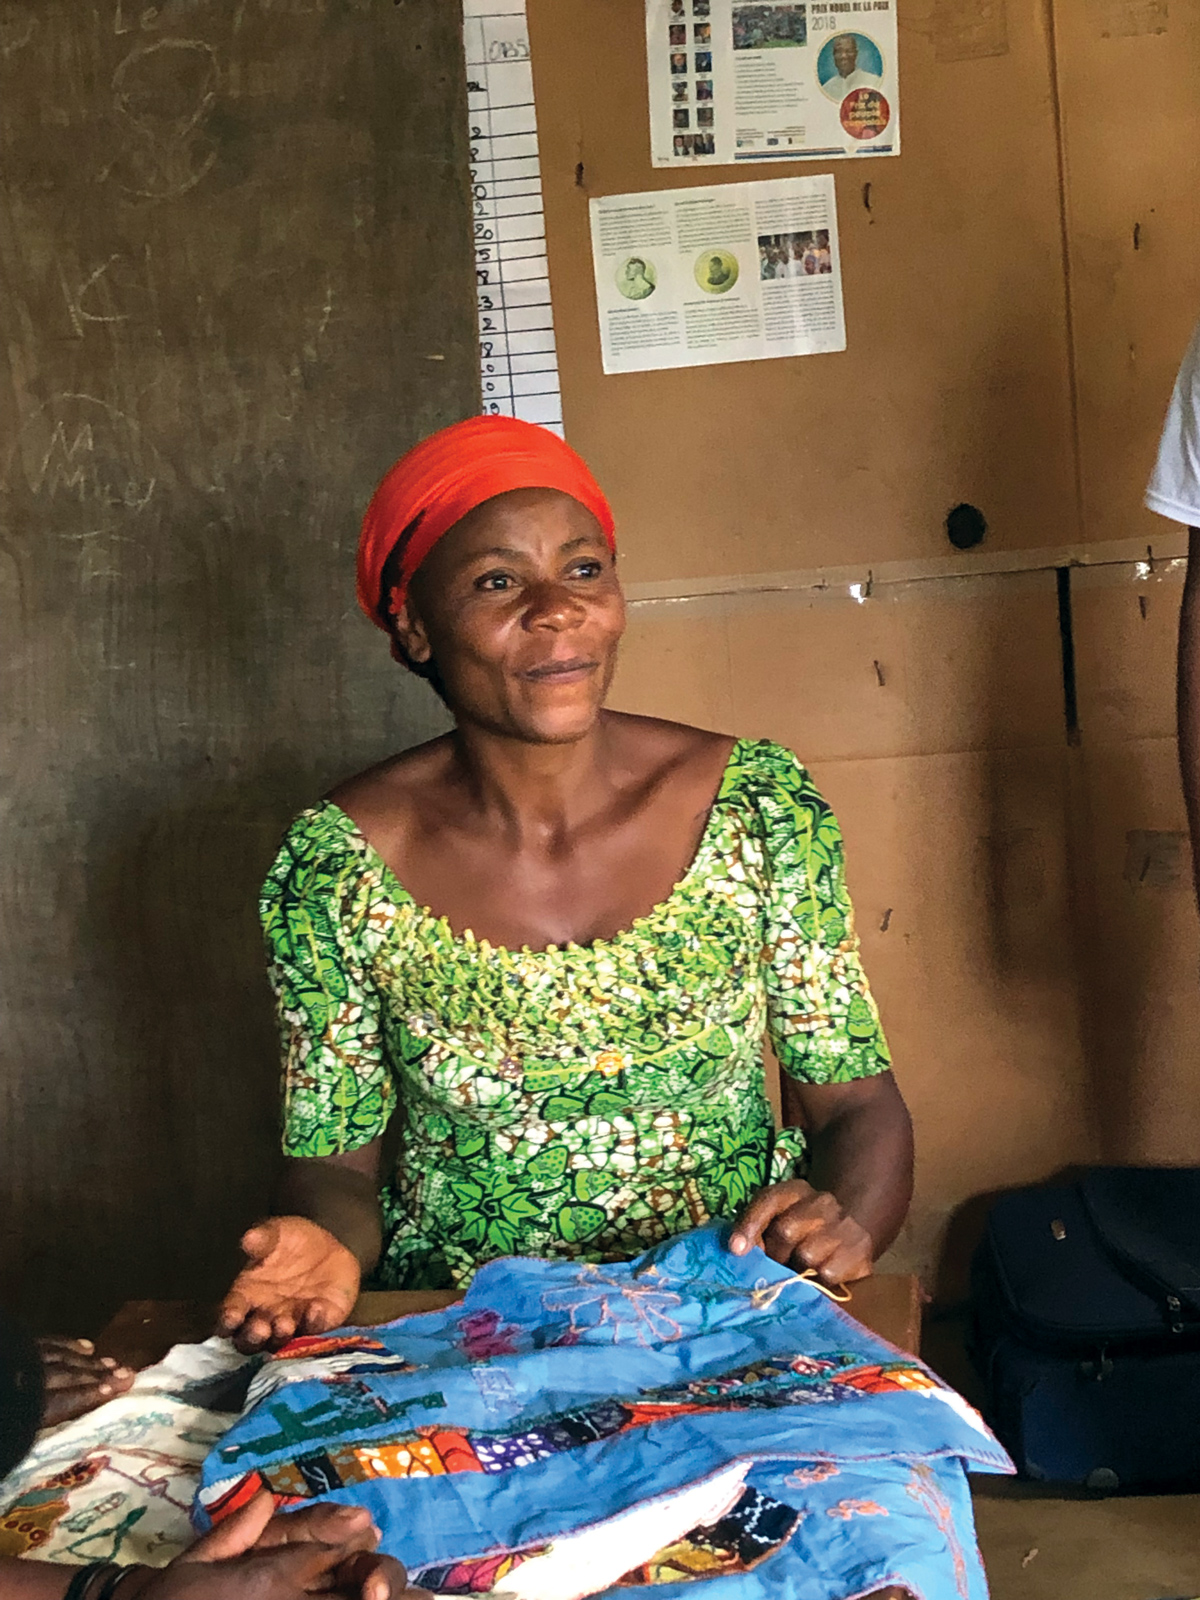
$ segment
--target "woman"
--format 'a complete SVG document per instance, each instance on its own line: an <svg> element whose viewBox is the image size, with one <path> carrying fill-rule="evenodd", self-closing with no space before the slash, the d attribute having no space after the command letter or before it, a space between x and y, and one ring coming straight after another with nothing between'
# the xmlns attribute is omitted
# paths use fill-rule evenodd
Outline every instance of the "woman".
<svg viewBox="0 0 1200 1600"><path fill-rule="evenodd" d="M618 1260L714 1216L741 1214L730 1245L739 1254L760 1243L775 1258L839 1284L864 1276L900 1229L911 1194L911 1132L858 955L836 821L793 755L780 747L603 709L625 623L610 507L581 459L550 432L508 418L472 418L426 440L389 471L366 513L357 567L359 604L390 636L395 657L434 685L455 717L455 731L351 779L297 819L267 880L262 906L285 1042L284 1147L289 1161L276 1215L242 1241L251 1260L226 1297L220 1325L248 1350L337 1325L349 1315L363 1274L395 1289L463 1285L481 1261L506 1253ZM762 1077L764 1031L783 1065L783 1130L776 1135ZM400 1137L395 1173L381 1173L382 1135L394 1117Z"/></svg>

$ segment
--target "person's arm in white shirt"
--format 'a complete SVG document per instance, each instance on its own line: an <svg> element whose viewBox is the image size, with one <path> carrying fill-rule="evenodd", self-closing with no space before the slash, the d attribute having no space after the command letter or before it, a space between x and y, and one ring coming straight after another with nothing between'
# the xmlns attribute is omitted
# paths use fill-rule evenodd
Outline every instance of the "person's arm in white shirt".
<svg viewBox="0 0 1200 1600"><path fill-rule="evenodd" d="M1190 527L1188 535L1187 569L1180 618L1177 665L1177 711L1179 755L1182 783L1193 849L1193 870L1198 899L1200 895L1200 528Z"/></svg>
<svg viewBox="0 0 1200 1600"><path fill-rule="evenodd" d="M1151 510L1188 526L1188 561L1180 618L1177 663L1177 728L1182 785L1189 822L1197 894L1200 899L1200 329L1198 325L1181 365L1163 428L1157 459L1147 490L1145 503Z"/></svg>

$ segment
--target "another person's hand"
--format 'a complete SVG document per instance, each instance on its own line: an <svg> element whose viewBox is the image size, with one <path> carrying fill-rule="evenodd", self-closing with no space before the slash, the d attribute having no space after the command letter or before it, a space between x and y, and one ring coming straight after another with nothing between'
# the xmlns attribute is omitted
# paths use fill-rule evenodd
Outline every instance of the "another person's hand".
<svg viewBox="0 0 1200 1600"><path fill-rule="evenodd" d="M327 1230L299 1215L272 1218L248 1230L240 1243L249 1260L224 1299L218 1318L218 1331L246 1353L281 1346L298 1333L316 1334L344 1324L358 1296L361 1272L356 1257Z"/></svg>
<svg viewBox="0 0 1200 1600"><path fill-rule="evenodd" d="M42 1363L44 1391L44 1410L42 1426L51 1427L74 1419L128 1391L134 1380L135 1373L112 1359L97 1357L92 1341L58 1336L39 1338L37 1343Z"/></svg>
<svg viewBox="0 0 1200 1600"><path fill-rule="evenodd" d="M732 1253L739 1256L760 1245L769 1257L800 1272L813 1269L824 1283L834 1286L849 1283L871 1275L875 1253L870 1235L842 1208L833 1194L816 1190L804 1180L792 1180L764 1188L749 1202L736 1223L729 1242Z"/></svg>
<svg viewBox="0 0 1200 1600"><path fill-rule="evenodd" d="M129 1600L278 1600L297 1600L305 1594L320 1593L348 1600L425 1600L425 1592L409 1589L402 1564L376 1551L379 1535L366 1508L326 1504L284 1515L275 1515L272 1497L264 1490L161 1571L139 1573L128 1580Z"/></svg>

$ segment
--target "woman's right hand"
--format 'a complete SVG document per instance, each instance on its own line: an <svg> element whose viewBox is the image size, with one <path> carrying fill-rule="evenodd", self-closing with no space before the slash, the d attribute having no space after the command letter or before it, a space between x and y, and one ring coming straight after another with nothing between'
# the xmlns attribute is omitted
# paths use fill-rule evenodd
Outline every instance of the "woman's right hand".
<svg viewBox="0 0 1200 1600"><path fill-rule="evenodd" d="M218 1317L217 1332L233 1339L237 1348L247 1353L280 1346L297 1334L319 1334L346 1323L358 1295L361 1275L358 1260L351 1251L323 1227L301 1216L273 1217L247 1231L240 1244L249 1259L223 1301Z"/></svg>

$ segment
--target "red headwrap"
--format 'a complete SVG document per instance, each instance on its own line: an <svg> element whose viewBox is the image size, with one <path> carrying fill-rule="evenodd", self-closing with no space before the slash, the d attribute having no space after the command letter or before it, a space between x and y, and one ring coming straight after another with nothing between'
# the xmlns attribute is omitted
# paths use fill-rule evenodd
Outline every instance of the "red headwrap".
<svg viewBox="0 0 1200 1600"><path fill-rule="evenodd" d="M501 416L476 416L447 427L418 444L392 466L376 490L363 520L357 560L357 595L361 608L375 624L387 628L379 613L384 566L395 549L403 542L395 587L402 599L417 569L439 538L474 508L500 494L523 488L556 489L576 499L596 517L611 548L615 550L614 521L608 502L582 459L559 437L543 427Z"/></svg>

